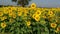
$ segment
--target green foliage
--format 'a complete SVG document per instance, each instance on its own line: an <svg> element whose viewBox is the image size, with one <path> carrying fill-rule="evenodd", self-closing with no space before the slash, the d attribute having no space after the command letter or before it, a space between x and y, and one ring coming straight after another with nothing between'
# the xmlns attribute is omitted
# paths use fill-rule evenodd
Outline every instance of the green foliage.
<svg viewBox="0 0 60 34"><path fill-rule="evenodd" d="M53 11L52 9L49 9L48 11L47 8L45 9L40 8L38 9L38 8L35 8L35 10L33 9L32 8L30 9L30 8L21 8L21 7L3 7L3 8L0 8L0 33L5 34L6 33L6 34L60 34L60 28L59 27L60 27L60 15L59 15L60 12L58 12L58 10L57 11L55 10L56 12ZM3 17L5 17L3 18ZM56 31L57 30L57 32ZM38 11L37 11L38 10ZM47 11L46 10L47 10ZM8 11L8 12L7 11ZM52 11L52 12L51 12ZM1 18L2 18L2 19ZM58 28L58 29L57 29Z"/></svg>

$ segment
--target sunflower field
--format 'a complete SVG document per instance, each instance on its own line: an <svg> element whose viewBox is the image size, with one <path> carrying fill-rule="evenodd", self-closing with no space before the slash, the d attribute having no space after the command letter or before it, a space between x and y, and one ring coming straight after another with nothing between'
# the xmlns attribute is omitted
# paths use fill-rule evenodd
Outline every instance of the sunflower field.
<svg viewBox="0 0 60 34"><path fill-rule="evenodd" d="M32 3L30 7L9 7L11 6L7 7L0 7L0 34L60 34L60 8L38 8L37 9L36 4L33 3L33 5Z"/></svg>

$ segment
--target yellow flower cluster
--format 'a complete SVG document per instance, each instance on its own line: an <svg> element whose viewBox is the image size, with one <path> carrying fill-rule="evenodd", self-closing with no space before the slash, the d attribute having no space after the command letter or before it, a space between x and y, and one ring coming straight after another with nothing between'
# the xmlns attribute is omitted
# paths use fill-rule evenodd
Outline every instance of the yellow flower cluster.
<svg viewBox="0 0 60 34"><path fill-rule="evenodd" d="M4 7L0 8L1 9L0 12L0 20L1 24L0 22L1 26L0 24L1 28L6 28L4 27L8 26L8 22L10 26L12 23L12 28L14 25L14 27L18 26L19 28L22 24L20 23L24 23L26 20L26 23L25 23L28 28L31 24L32 27L33 23L32 25L33 21L35 25L35 22L39 23L38 22L40 23L38 24L44 24L46 27L47 21L49 25L47 28L50 26L50 28L55 29L55 32L59 32L60 31L60 27L58 27L60 24L60 19L59 21L60 17L59 19L60 15L60 8L37 8L35 3L31 3L33 4L29 7L31 8L18 7ZM29 20L29 21L28 22L28 20ZM34 20L35 20L36 21L34 21ZM44 22L45 23L43 23L43 22ZM18 24L20 25L17 25ZM22 27L23 27L23 26L22 25Z"/></svg>

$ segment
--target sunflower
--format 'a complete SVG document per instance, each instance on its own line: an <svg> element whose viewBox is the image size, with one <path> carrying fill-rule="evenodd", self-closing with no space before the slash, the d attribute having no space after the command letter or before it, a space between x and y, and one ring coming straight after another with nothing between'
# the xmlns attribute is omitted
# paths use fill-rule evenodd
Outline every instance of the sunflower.
<svg viewBox="0 0 60 34"><path fill-rule="evenodd" d="M4 9L3 13L6 14L8 14L9 10L8 9Z"/></svg>
<svg viewBox="0 0 60 34"><path fill-rule="evenodd" d="M12 23L16 20L10 18L9 21L11 23Z"/></svg>
<svg viewBox="0 0 60 34"><path fill-rule="evenodd" d="M3 11L4 14L8 14L8 11L6 10Z"/></svg>
<svg viewBox="0 0 60 34"><path fill-rule="evenodd" d="M41 11L39 10L38 9L35 13L35 14L40 15L41 15Z"/></svg>
<svg viewBox="0 0 60 34"><path fill-rule="evenodd" d="M21 16L22 14L22 12L18 12L18 14L16 15Z"/></svg>
<svg viewBox="0 0 60 34"><path fill-rule="evenodd" d="M26 23L27 26L30 26L31 24L30 20L29 22L28 20Z"/></svg>
<svg viewBox="0 0 60 34"><path fill-rule="evenodd" d="M49 16L54 15L53 11L49 11L48 14L51 15Z"/></svg>
<svg viewBox="0 0 60 34"><path fill-rule="evenodd" d="M33 14L32 17L35 18L36 14Z"/></svg>
<svg viewBox="0 0 60 34"><path fill-rule="evenodd" d="M34 3L32 3L31 6L31 8L36 8L36 4Z"/></svg>
<svg viewBox="0 0 60 34"><path fill-rule="evenodd" d="M19 9L16 11L21 12L25 10L21 7L16 9Z"/></svg>
<svg viewBox="0 0 60 34"><path fill-rule="evenodd" d="M7 19L7 16L2 16L6 19Z"/></svg>
<svg viewBox="0 0 60 34"><path fill-rule="evenodd" d="M0 16L3 16L3 12L0 12Z"/></svg>
<svg viewBox="0 0 60 34"><path fill-rule="evenodd" d="M13 12L11 11L10 10L8 15L11 16L13 15Z"/></svg>
<svg viewBox="0 0 60 34"><path fill-rule="evenodd" d="M8 16L3 16L2 18L1 16L1 21L2 21L8 18L6 17Z"/></svg>
<svg viewBox="0 0 60 34"><path fill-rule="evenodd" d="M16 18L16 14L13 14L12 17L15 18Z"/></svg>
<svg viewBox="0 0 60 34"><path fill-rule="evenodd" d="M60 27L57 27L57 31L60 31Z"/></svg>
<svg viewBox="0 0 60 34"><path fill-rule="evenodd" d="M9 10L14 10L14 8L10 7L9 6Z"/></svg>
<svg viewBox="0 0 60 34"><path fill-rule="evenodd" d="M40 20L40 16L37 14L33 14L32 18L33 16L33 20L34 18L37 22L38 21Z"/></svg>
<svg viewBox="0 0 60 34"><path fill-rule="evenodd" d="M28 13L28 11L29 10L25 9L24 8L23 13Z"/></svg>
<svg viewBox="0 0 60 34"><path fill-rule="evenodd" d="M50 25L52 28L56 28L57 24L56 23L52 23Z"/></svg>
<svg viewBox="0 0 60 34"><path fill-rule="evenodd" d="M37 21L41 20L40 19L40 16L38 15L36 15L34 19Z"/></svg>
<svg viewBox="0 0 60 34"><path fill-rule="evenodd" d="M6 27L6 23L4 21L2 24L1 22L1 27L4 28Z"/></svg>
<svg viewBox="0 0 60 34"><path fill-rule="evenodd" d="M17 10L16 7L11 7L11 10Z"/></svg>

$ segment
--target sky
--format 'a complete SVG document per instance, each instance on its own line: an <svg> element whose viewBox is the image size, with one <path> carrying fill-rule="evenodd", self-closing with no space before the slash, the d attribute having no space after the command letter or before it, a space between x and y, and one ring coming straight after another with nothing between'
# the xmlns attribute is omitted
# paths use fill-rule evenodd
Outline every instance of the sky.
<svg viewBox="0 0 60 34"><path fill-rule="evenodd" d="M39 7L60 7L60 0L31 0L29 3L30 6L32 3L37 3L35 4ZM0 5L14 5L14 6L18 4L14 2L13 2L10 0L0 0Z"/></svg>

